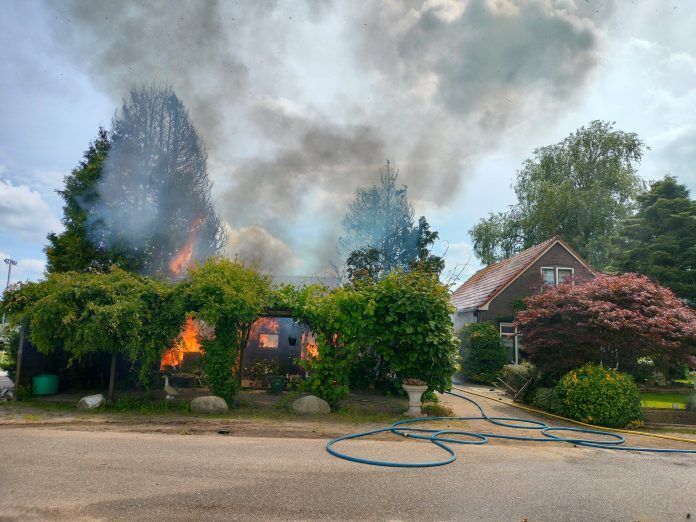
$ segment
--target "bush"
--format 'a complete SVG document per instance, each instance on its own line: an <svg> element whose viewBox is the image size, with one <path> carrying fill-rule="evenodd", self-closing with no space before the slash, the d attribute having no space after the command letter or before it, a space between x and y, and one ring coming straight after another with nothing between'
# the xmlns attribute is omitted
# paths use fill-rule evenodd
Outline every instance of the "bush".
<svg viewBox="0 0 696 522"><path fill-rule="evenodd" d="M367 310L370 296L366 289L343 287L329 291L325 288L314 286L305 289L298 297L297 304L290 306L295 317L310 328L315 335L317 347L317 357L312 357L301 362L307 371L307 378L302 384L302 389L311 393L325 400L333 407L350 392L351 387L350 376L355 367L359 365L363 354L368 347L369 316Z"/></svg>
<svg viewBox="0 0 696 522"><path fill-rule="evenodd" d="M318 356L303 362L309 374L302 388L324 399L333 406L353 388L379 383L388 389L409 377L426 381L430 390L442 391L449 389L457 360L457 340L453 332L450 316L452 312L447 287L441 284L435 275L414 271L406 273L398 271L388 275L376 283L363 283L331 290L315 286L298 291L282 288L275 292L274 299L279 306L292 311L294 317L312 330L316 337Z"/></svg>
<svg viewBox="0 0 696 522"><path fill-rule="evenodd" d="M541 410L557 414L561 413L561 405L558 396L557 391L553 388L540 387L533 390L530 394L528 401L530 405Z"/></svg>
<svg viewBox="0 0 696 522"><path fill-rule="evenodd" d="M435 403L429 403L423 405L421 409L422 413L426 416L435 417L451 417L455 415L453 409L447 406Z"/></svg>
<svg viewBox="0 0 696 522"><path fill-rule="evenodd" d="M532 364L526 361L519 364L508 364L503 367L501 371L501 378L507 385L516 390L520 390L529 380L535 380L538 376L538 372L536 367Z"/></svg>
<svg viewBox="0 0 696 522"><path fill-rule="evenodd" d="M153 365L160 360L162 350L176 337L180 315L173 312L173 288L169 284L127 272L114 266L107 274L70 272L50 274L44 281L22 283L5 290L2 307L10 315L10 328L21 325L28 328L28 339L44 356L62 352L67 358L68 366L96 357L109 356L115 369L119 357L130 360L134 367L139 367L140 382L147 383ZM109 399L113 402L114 379L109 380Z"/></svg>
<svg viewBox="0 0 696 522"><path fill-rule="evenodd" d="M368 338L376 353L383 358L398 381L408 378L424 380L431 390L442 392L451 388L451 378L455 371L458 358L458 342L454 334L450 314L454 311L450 303L448 288L440 282L436 274L416 270L409 272L394 271L371 287L372 304L366 309L369 319Z"/></svg>
<svg viewBox="0 0 696 522"><path fill-rule="evenodd" d="M560 414L579 421L602 426L617 428L642 424L643 414L638 389L632 377L597 365L588 364L569 372L561 378L555 389L560 403Z"/></svg>
<svg viewBox="0 0 696 522"><path fill-rule="evenodd" d="M465 376L474 381L486 383L491 383L497 378L508 359L507 350L503 347L498 330L491 322L484 323L473 323L466 326L460 331L460 352L462 359L462 366L461 373Z"/></svg>

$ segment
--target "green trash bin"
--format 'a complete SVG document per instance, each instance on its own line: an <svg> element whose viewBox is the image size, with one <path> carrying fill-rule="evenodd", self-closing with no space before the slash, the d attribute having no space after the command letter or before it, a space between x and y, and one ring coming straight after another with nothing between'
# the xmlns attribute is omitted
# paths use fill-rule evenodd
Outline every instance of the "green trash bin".
<svg viewBox="0 0 696 522"><path fill-rule="evenodd" d="M34 376L32 382L32 391L33 395L50 395L58 393L59 376L55 375L44 374L40 375Z"/></svg>
<svg viewBox="0 0 696 522"><path fill-rule="evenodd" d="M272 375L267 378L270 388L270 392L273 394L278 394L282 393L285 387L287 380L286 376L278 375Z"/></svg>

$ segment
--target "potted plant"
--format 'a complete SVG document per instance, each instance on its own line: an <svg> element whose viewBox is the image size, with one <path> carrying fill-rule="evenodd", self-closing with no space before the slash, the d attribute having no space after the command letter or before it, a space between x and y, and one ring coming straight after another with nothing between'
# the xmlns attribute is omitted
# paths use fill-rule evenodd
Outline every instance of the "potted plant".
<svg viewBox="0 0 696 522"><path fill-rule="evenodd" d="M406 416L414 417L418 417L422 416L422 410L421 412L422 403L421 399L423 394L428 388L427 384L422 380L413 378L407 378L402 381L402 386L409 396L409 408L405 413Z"/></svg>

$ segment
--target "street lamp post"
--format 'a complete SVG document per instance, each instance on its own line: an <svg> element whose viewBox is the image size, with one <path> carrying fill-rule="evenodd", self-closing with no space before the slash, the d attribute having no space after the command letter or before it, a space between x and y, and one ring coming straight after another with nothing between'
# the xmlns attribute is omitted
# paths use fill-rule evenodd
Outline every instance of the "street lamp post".
<svg viewBox="0 0 696 522"><path fill-rule="evenodd" d="M7 276L6 289L8 288L10 284L11 272L12 266L16 266L17 265L17 261L10 258L5 258L4 261L8 266L8 272ZM6 318L4 312L3 314L2 321L2 326L3 332L4 334L4 329L6 322Z"/></svg>
<svg viewBox="0 0 696 522"><path fill-rule="evenodd" d="M6 288L9 287L11 274L11 270L12 266L16 266L17 265L17 261L10 258L5 258L4 261L8 266L8 273L7 277Z"/></svg>

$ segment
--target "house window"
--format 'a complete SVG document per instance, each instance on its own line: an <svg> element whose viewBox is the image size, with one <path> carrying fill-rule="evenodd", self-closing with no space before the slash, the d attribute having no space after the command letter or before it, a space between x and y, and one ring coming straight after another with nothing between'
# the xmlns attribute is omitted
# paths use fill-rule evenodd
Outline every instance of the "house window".
<svg viewBox="0 0 696 522"><path fill-rule="evenodd" d="M570 267L541 267L543 285L551 286L556 286L556 285L571 281L574 274L574 269Z"/></svg>
<svg viewBox="0 0 696 522"><path fill-rule="evenodd" d="M499 327L500 329L500 333L503 345L507 348L508 352L509 360L518 365L520 361L520 350L519 335L517 332L517 327L512 323L500 323Z"/></svg>
<svg viewBox="0 0 696 522"><path fill-rule="evenodd" d="M268 349L274 349L278 348L278 340L279 336L276 334L259 334L259 348Z"/></svg>

